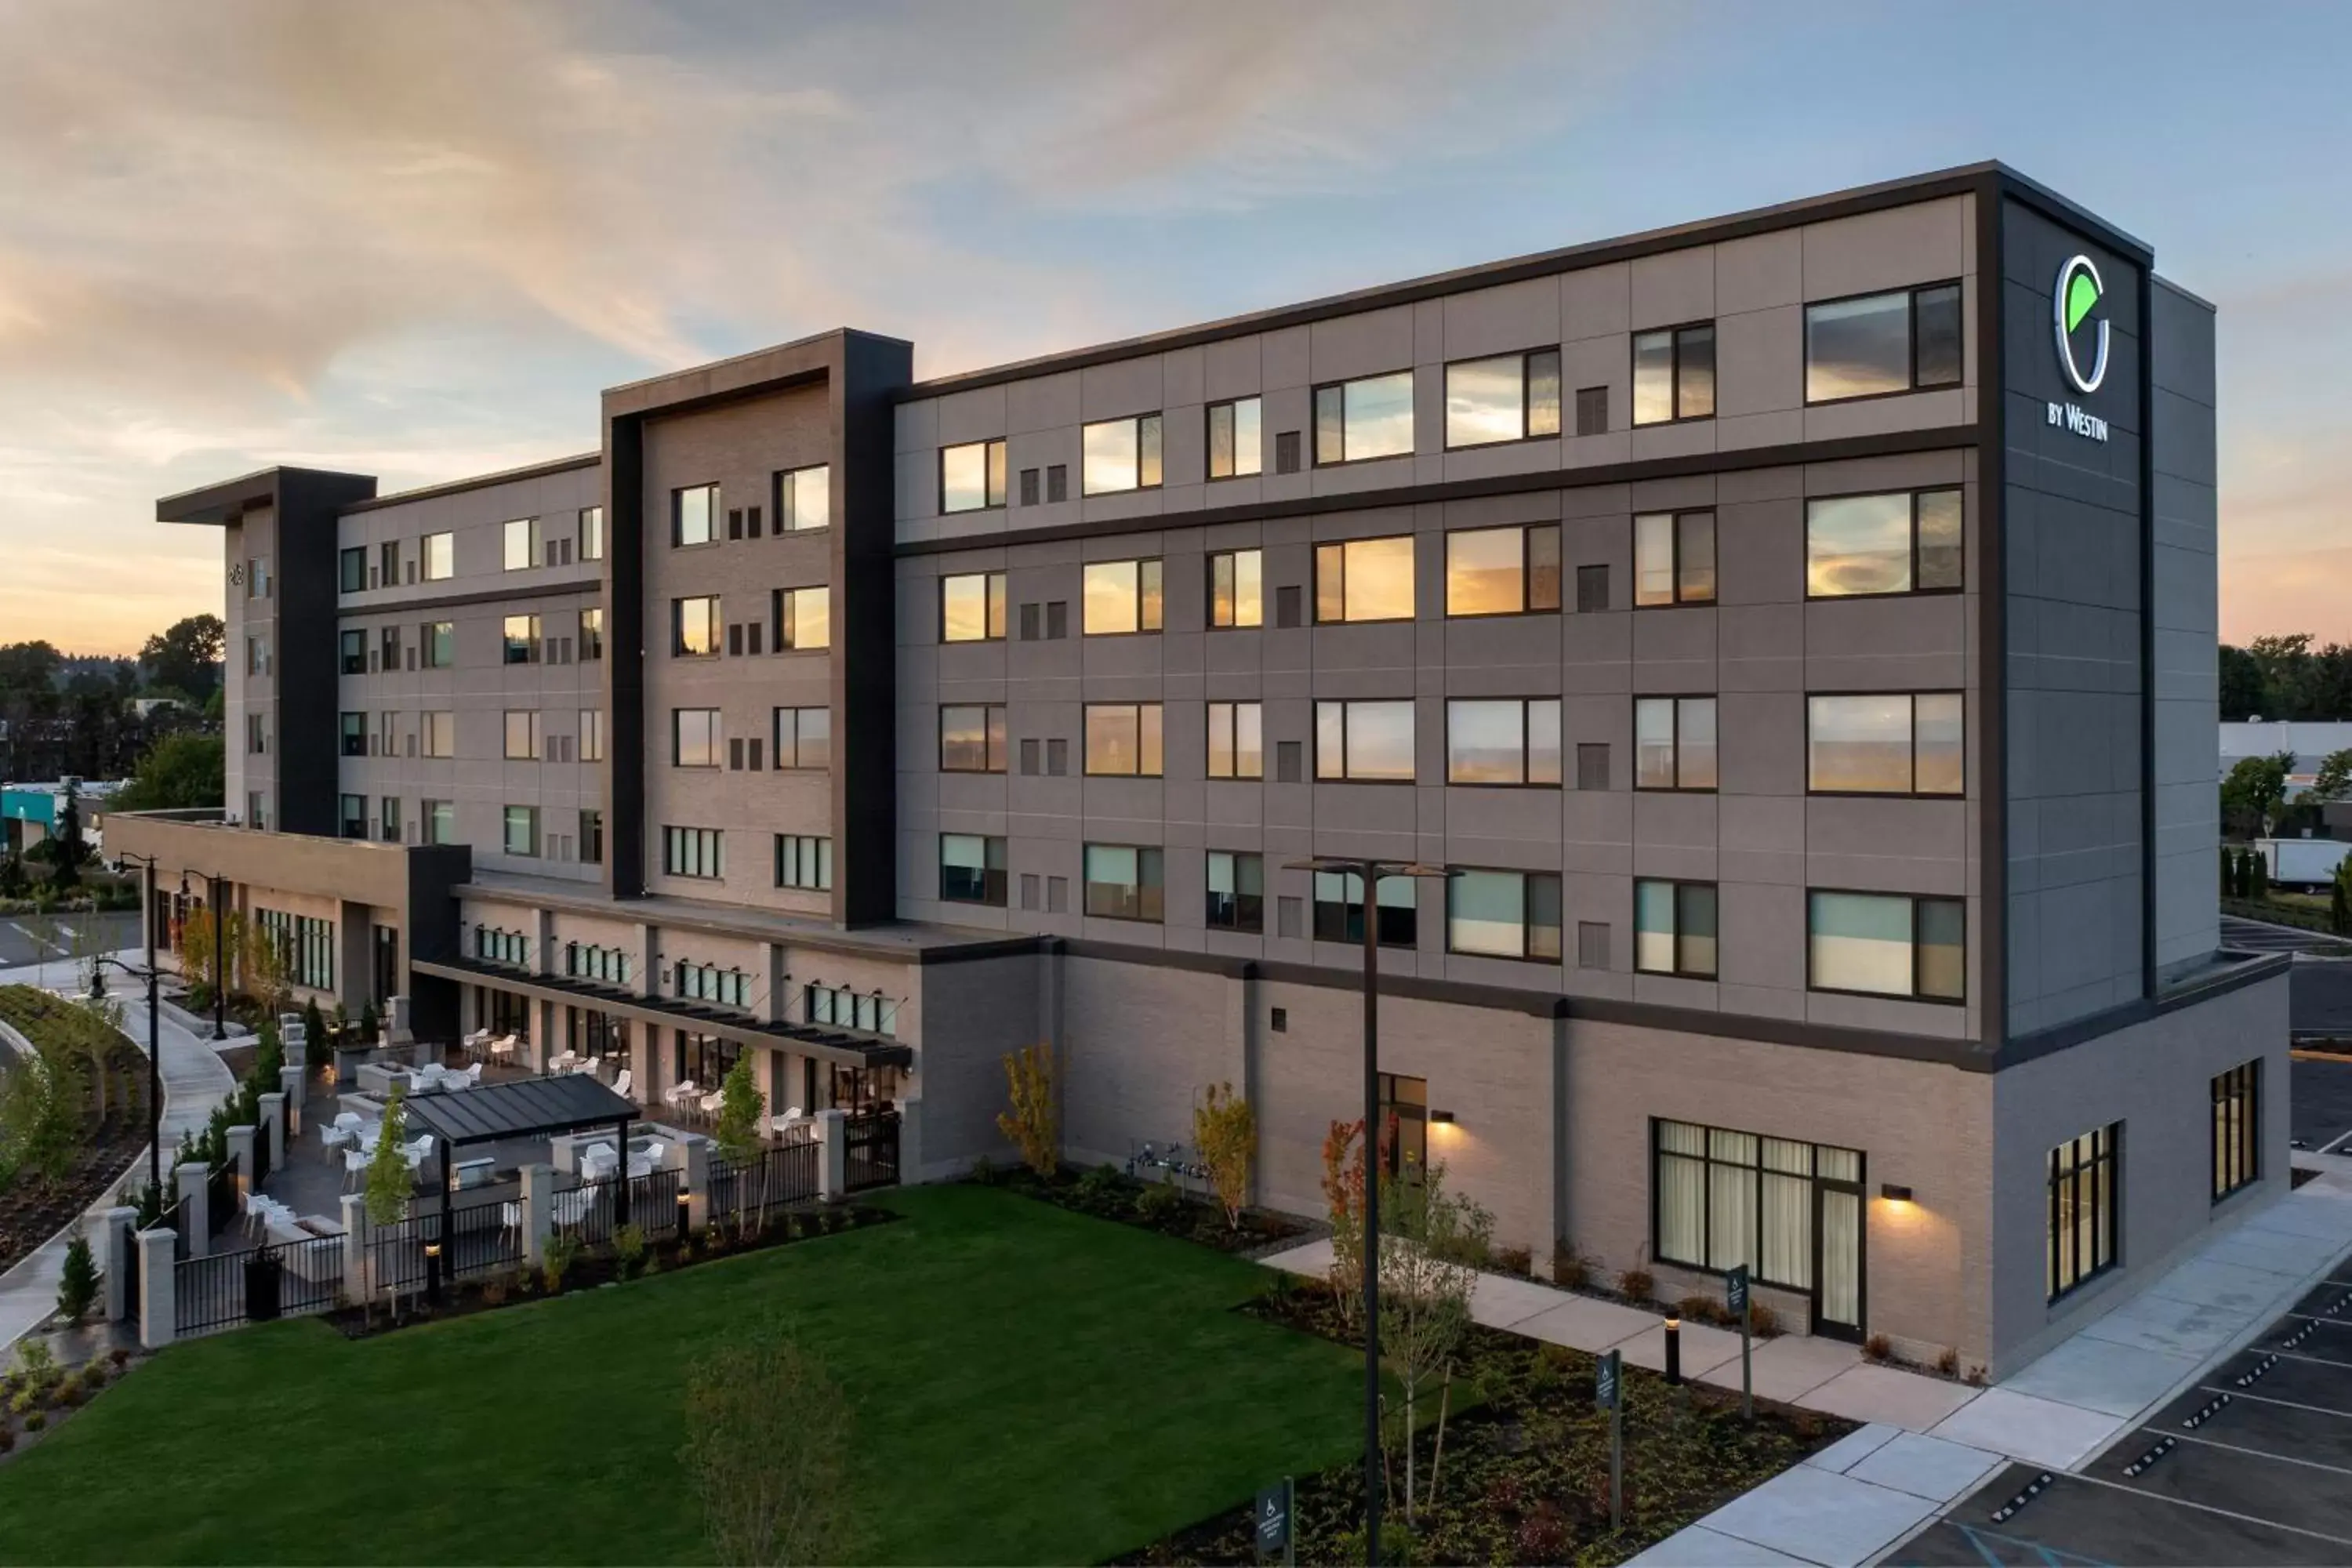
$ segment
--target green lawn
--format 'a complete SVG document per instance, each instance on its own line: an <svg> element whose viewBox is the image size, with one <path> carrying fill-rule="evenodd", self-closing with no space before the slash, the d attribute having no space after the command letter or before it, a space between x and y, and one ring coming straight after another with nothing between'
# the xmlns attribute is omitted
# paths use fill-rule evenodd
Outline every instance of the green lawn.
<svg viewBox="0 0 2352 1568"><path fill-rule="evenodd" d="M1235 1503L1267 1480L1343 1460L1357 1438L1360 1362L1350 1351L1227 1310L1258 1288L1257 1266L991 1189L953 1185L885 1194L906 1220L604 1289L350 1342L315 1321L268 1325L171 1349L0 1471L0 1562L657 1563L709 1560L680 1466L682 1371L702 1343L772 1309L787 1314L856 1402L856 1466L869 1560L943 1563L1096 1562Z"/></svg>

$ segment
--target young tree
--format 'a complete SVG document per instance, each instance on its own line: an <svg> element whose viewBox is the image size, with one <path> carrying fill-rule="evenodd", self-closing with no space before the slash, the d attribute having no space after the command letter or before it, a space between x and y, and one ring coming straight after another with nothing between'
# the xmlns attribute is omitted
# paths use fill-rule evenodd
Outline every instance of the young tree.
<svg viewBox="0 0 2352 1568"><path fill-rule="evenodd" d="M59 805L50 858L52 888L60 890L79 886L81 867L89 861L92 853L84 834L78 794L69 783Z"/></svg>
<svg viewBox="0 0 2352 1568"><path fill-rule="evenodd" d="M778 1324L771 1323L722 1344L698 1360L689 1371L685 1405L686 1442L679 1454L702 1508L706 1534L718 1562L737 1568L847 1562L853 1557L854 1499L845 1458L851 1448L851 1414L846 1395L811 1355Z"/></svg>
<svg viewBox="0 0 2352 1568"><path fill-rule="evenodd" d="M719 1152L738 1171L735 1185L738 1235L749 1234L753 1208L764 1209L765 1192L754 1194L744 1174L758 1154L761 1145L761 1129L765 1109L764 1098L757 1087L750 1052L740 1054L721 1083L721 1106L713 1134Z"/></svg>
<svg viewBox="0 0 2352 1568"><path fill-rule="evenodd" d="M397 1226L408 1216L415 1179L404 1154L405 1112L402 1090L396 1085L388 1095L383 1110L377 1145L365 1174L364 1205L371 1230ZM397 1281L394 1284L395 1313L399 1307Z"/></svg>
<svg viewBox="0 0 2352 1568"><path fill-rule="evenodd" d="M1351 1328L1357 1323L1360 1304L1363 1260L1362 1232L1366 1171L1361 1139L1363 1122L1332 1121L1322 1147L1324 1174L1321 1184L1330 1225L1333 1261L1328 1276L1340 1321ZM1390 1184L1386 1173L1397 1125L1392 1115L1382 1127L1378 1154L1383 1202Z"/></svg>
<svg viewBox="0 0 2352 1568"><path fill-rule="evenodd" d="M1414 1436L1418 1399L1448 1372L1470 1325L1471 1296L1492 1240L1492 1218L1480 1205L1447 1191L1443 1162L1425 1166L1418 1181L1383 1184L1380 1265L1380 1348L1403 1394L1403 1432L1406 1514L1411 1521L1417 1504Z"/></svg>
<svg viewBox="0 0 2352 1568"><path fill-rule="evenodd" d="M1193 1113L1195 1142L1232 1229L1236 1229L1248 1195L1250 1170L1256 1142L1254 1113L1248 1102L1234 1092L1230 1083L1211 1084Z"/></svg>
<svg viewBox="0 0 2352 1568"><path fill-rule="evenodd" d="M2352 934L2352 855L2339 861L2330 881L2330 931L2339 935Z"/></svg>
<svg viewBox="0 0 2352 1568"><path fill-rule="evenodd" d="M29 880L22 858L13 850L0 855L0 899L19 899L25 897L29 888Z"/></svg>
<svg viewBox="0 0 2352 1568"><path fill-rule="evenodd" d="M100 1280L89 1242L79 1230L68 1242L57 1298L57 1310L69 1324L79 1327L88 1319L97 1303Z"/></svg>
<svg viewBox="0 0 2352 1568"><path fill-rule="evenodd" d="M1052 1178L1058 1165L1057 1089L1051 1047L1042 1042L1005 1055L1003 1058L1010 1100L1009 1111L997 1115L998 1130L1017 1146L1026 1165L1040 1177Z"/></svg>

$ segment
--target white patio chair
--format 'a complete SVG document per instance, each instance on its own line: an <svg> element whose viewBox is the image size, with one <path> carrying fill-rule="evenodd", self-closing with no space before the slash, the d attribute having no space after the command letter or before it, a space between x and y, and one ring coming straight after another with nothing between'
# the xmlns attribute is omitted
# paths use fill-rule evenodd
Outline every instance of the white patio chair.
<svg viewBox="0 0 2352 1568"><path fill-rule="evenodd" d="M615 1093L625 1099L634 1099L633 1089L633 1069L623 1068L617 1074L612 1086Z"/></svg>
<svg viewBox="0 0 2352 1568"><path fill-rule="evenodd" d="M682 1105L699 1092L694 1081L688 1079L677 1082L663 1092L662 1098L665 1103L675 1108Z"/></svg>
<svg viewBox="0 0 2352 1568"><path fill-rule="evenodd" d="M360 1179L364 1177L372 1157L371 1153L355 1149L344 1152L344 1186L347 1191Z"/></svg>
<svg viewBox="0 0 2352 1568"><path fill-rule="evenodd" d="M514 1201L508 1201L501 1204L501 1221L503 1230L520 1231L522 1219L520 1204Z"/></svg>
<svg viewBox="0 0 2352 1568"><path fill-rule="evenodd" d="M337 1150L349 1146L353 1140L353 1130L332 1122L320 1122L318 1129L320 1142L326 1153L331 1157Z"/></svg>
<svg viewBox="0 0 2352 1568"><path fill-rule="evenodd" d="M483 1063L477 1061L470 1064L460 1076L466 1079L469 1086L479 1086L483 1073Z"/></svg>
<svg viewBox="0 0 2352 1568"><path fill-rule="evenodd" d="M702 1095L699 1102L701 1113L706 1117L715 1119L724 1106L724 1089L718 1089Z"/></svg>
<svg viewBox="0 0 2352 1568"><path fill-rule="evenodd" d="M341 1110L333 1118L335 1125L347 1131L358 1129L365 1123L367 1119L355 1110Z"/></svg>

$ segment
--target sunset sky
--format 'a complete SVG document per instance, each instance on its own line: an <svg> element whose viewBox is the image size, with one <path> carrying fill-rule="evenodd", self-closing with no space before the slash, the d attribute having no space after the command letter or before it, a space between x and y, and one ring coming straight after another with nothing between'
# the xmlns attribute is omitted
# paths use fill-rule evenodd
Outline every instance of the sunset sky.
<svg viewBox="0 0 2352 1568"><path fill-rule="evenodd" d="M131 652L151 630L221 602L217 535L152 523L154 497L280 461L375 473L389 490L592 448L600 387L843 324L910 338L929 375L1994 156L2149 240L2162 271L2221 307L2223 636L2296 629L2352 642L2352 538L2339 526L2352 486L2352 6L2093 5L1387 4L1014 5L337 4L0 0L0 642L41 637L74 652Z"/></svg>

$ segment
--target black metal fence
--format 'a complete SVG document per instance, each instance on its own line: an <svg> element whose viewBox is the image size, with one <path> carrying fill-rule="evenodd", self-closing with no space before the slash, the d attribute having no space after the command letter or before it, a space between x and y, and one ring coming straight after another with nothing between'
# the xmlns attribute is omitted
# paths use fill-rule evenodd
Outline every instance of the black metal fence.
<svg viewBox="0 0 2352 1568"><path fill-rule="evenodd" d="M271 1129L268 1117L265 1116L256 1123L253 1143L253 1174L251 1191L258 1192L271 1171Z"/></svg>
<svg viewBox="0 0 2352 1568"><path fill-rule="evenodd" d="M241 1189L234 1162L226 1161L210 1172L207 1182L207 1226L210 1234L216 1235L242 1218Z"/></svg>
<svg viewBox="0 0 2352 1568"><path fill-rule="evenodd" d="M387 1226L370 1226L367 1234L367 1289L377 1297L422 1291L427 1279L424 1247L426 1238L424 1217L414 1217Z"/></svg>
<svg viewBox="0 0 2352 1568"><path fill-rule="evenodd" d="M446 1279L460 1279L478 1274L510 1271L520 1268L524 1258L521 1205L520 1199L488 1201L451 1209L445 1235L438 1212L429 1212L413 1223L422 1224L429 1237L440 1242Z"/></svg>
<svg viewBox="0 0 2352 1568"><path fill-rule="evenodd" d="M329 1310L339 1303L342 1293L345 1237L335 1235L178 1260L174 1267L175 1328L178 1337L189 1337L285 1316Z"/></svg>
<svg viewBox="0 0 2352 1568"><path fill-rule="evenodd" d="M848 1118L845 1122L845 1186L850 1193L895 1184L899 1181L899 1115L895 1111L881 1111Z"/></svg>
<svg viewBox="0 0 2352 1568"><path fill-rule="evenodd" d="M717 1157L710 1162L709 1218L715 1222L764 1215L821 1197L823 1146L814 1141L764 1147L741 1163Z"/></svg>

